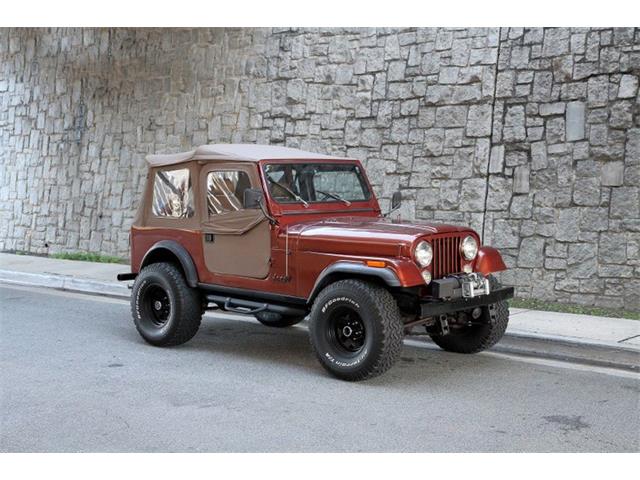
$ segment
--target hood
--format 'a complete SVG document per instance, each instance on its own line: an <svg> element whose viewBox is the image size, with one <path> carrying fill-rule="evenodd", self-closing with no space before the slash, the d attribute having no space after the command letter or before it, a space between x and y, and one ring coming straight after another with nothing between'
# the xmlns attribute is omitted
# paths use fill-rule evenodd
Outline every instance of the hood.
<svg viewBox="0 0 640 480"><path fill-rule="evenodd" d="M391 219L379 217L355 217L340 217L304 222L291 226L290 232L299 234L298 248L302 250L331 253L376 255L385 256L394 256L401 255L402 247L411 245L419 237L442 233L469 232L469 228L443 224L438 224L396 221Z"/></svg>

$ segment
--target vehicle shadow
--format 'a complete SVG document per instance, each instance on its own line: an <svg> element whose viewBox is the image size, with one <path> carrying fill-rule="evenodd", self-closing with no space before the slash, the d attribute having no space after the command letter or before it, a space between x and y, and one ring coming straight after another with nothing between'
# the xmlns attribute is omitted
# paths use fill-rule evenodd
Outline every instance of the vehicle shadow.
<svg viewBox="0 0 640 480"><path fill-rule="evenodd" d="M223 356L226 363L242 360L267 368L281 368L290 374L292 369L304 374L331 381L339 381L325 372L314 356L309 342L306 321L290 328L277 328L265 326L247 317L240 320L225 318L218 318L214 316L204 317L201 329L194 339L179 348L180 351L208 352L218 357ZM356 384L371 387L382 386L386 388L392 386L405 388L411 385L421 385L427 383L432 387L450 385L452 381L459 380L461 370L465 375L496 376L496 363L500 363L499 359L485 356L452 354L440 350L432 344L425 342L425 346L404 345L400 358L393 368L379 377Z"/></svg>

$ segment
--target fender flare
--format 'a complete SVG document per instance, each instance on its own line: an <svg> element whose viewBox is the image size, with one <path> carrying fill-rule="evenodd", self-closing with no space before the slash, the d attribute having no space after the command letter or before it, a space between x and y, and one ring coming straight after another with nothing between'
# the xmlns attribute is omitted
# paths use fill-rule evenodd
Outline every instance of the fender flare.
<svg viewBox="0 0 640 480"><path fill-rule="evenodd" d="M492 247L487 246L483 246L479 248L475 263L475 270L485 275L495 272L506 270L507 268L498 250Z"/></svg>
<svg viewBox="0 0 640 480"><path fill-rule="evenodd" d="M400 287L401 283L395 272L387 267L383 268L371 267L361 263L348 261L338 261L328 266L320 273L308 298L307 302L310 304L320 291L329 283L328 279L331 275L338 274L344 274L362 277L375 277L382 280L388 287Z"/></svg>
<svg viewBox="0 0 640 480"><path fill-rule="evenodd" d="M154 252L157 253L162 250L165 250L169 252L178 259L184 273L187 284L191 287L196 288L198 284L198 274L193 260L185 247L175 241L169 240L163 240L154 244L145 254L141 263L140 268L141 269L150 263L150 260L153 256Z"/></svg>

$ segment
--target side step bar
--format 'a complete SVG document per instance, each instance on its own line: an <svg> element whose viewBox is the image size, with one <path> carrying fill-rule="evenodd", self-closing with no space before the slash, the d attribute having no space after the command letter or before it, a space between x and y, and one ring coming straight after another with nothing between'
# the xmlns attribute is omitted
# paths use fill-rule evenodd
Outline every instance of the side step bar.
<svg viewBox="0 0 640 480"><path fill-rule="evenodd" d="M122 274L117 274L117 280L120 281L127 281L134 280L137 276L139 274L135 273L120 273Z"/></svg>
<svg viewBox="0 0 640 480"><path fill-rule="evenodd" d="M264 303L241 299L212 294L207 294L205 299L209 302L215 303L221 310L237 313L252 315L263 311L267 311L287 315L306 315L308 311L292 307L273 304L268 303Z"/></svg>

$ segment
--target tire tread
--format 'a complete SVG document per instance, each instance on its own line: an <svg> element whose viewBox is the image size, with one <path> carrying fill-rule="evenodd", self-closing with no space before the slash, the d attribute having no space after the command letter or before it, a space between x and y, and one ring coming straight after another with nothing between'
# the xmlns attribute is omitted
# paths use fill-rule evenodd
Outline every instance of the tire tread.
<svg viewBox="0 0 640 480"><path fill-rule="evenodd" d="M137 322L134 323L139 334L150 343L157 346L176 346L185 343L195 336L200 327L202 316L202 304L199 292L195 289L188 286L184 277L178 268L171 263L159 262L147 266L139 273L148 272L155 272L160 275L168 277L175 287L175 291L177 298L175 309L176 321L176 327L172 334L161 341L154 342L150 342L145 337ZM135 284L131 304L132 315L136 318L136 307L134 299Z"/></svg>
<svg viewBox="0 0 640 480"><path fill-rule="evenodd" d="M364 368L355 373L338 373L326 364L320 353L316 350L315 345L311 342L313 352L324 368L331 373L346 380L359 381L375 377L389 370L399 358L402 348L404 336L404 328L400 319L400 313L397 303L389 291L382 287L365 281L353 279L344 279L336 282L326 287L317 297L312 307L311 319L317 314L317 310L326 300L334 295L334 291L345 288L357 292L371 300L380 314L382 333L382 346L380 354L371 364L368 368Z"/></svg>

